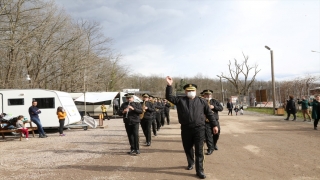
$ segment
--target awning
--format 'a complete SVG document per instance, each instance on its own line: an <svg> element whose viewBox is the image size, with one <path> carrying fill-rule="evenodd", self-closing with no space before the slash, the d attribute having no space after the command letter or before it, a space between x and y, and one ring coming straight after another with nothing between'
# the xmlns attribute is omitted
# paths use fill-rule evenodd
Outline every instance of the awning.
<svg viewBox="0 0 320 180"><path fill-rule="evenodd" d="M84 93L86 94L79 97L76 99L74 100L80 102L85 102L85 101L89 103L104 102L102 101L112 100L117 96L118 92L102 92L98 93L88 92L89 93ZM85 96L85 100L84 98Z"/></svg>

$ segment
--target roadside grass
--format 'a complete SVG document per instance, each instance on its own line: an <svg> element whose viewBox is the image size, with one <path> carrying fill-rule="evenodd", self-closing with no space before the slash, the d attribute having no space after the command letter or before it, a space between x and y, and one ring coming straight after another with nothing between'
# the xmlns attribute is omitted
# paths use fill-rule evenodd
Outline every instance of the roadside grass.
<svg viewBox="0 0 320 180"><path fill-rule="evenodd" d="M263 108L257 107L249 107L245 110L249 111L256 112L260 113L265 114L273 115L273 108L265 108L261 107ZM297 117L298 118L304 119L301 110L298 110L297 115L296 113ZM287 116L287 115L286 111L284 115L276 115L279 116ZM311 110L309 111L310 113L310 117L311 115ZM290 118L293 118L292 114ZM308 121L308 117L306 115L306 117Z"/></svg>

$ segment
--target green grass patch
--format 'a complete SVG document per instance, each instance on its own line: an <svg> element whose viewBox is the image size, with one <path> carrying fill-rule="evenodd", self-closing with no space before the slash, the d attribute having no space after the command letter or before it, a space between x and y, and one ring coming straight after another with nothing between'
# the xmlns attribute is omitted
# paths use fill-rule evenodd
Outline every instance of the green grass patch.
<svg viewBox="0 0 320 180"><path fill-rule="evenodd" d="M273 115L273 108L255 107L249 107L245 110L249 111L261 113L266 114ZM298 110L297 115L296 113L297 117L297 118L304 119L301 110ZM287 115L286 111L285 114L282 116L287 116ZM290 118L293 118L292 114ZM310 112L310 117L311 115L311 110ZM307 119L308 121L308 117L306 117Z"/></svg>

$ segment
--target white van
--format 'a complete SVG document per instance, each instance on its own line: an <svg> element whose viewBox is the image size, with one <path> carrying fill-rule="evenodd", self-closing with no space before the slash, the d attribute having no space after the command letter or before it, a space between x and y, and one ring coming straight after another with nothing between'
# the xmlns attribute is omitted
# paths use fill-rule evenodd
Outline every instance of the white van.
<svg viewBox="0 0 320 180"><path fill-rule="evenodd" d="M28 118L30 118L28 110L31 105L33 100L36 100L38 104L37 107L42 111L39 115L43 128L59 127L59 122L56 113L57 107L62 106L66 111L66 117L65 126L76 123L81 121L81 117L69 93L59 91L39 89L0 89L0 109L1 113L10 114L14 116L22 115Z"/></svg>

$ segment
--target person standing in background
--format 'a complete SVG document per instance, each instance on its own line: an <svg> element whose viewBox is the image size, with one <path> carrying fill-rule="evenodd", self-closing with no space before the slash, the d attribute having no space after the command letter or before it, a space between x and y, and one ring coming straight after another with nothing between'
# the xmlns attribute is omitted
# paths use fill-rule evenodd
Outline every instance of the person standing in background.
<svg viewBox="0 0 320 180"><path fill-rule="evenodd" d="M39 138L46 138L47 136L43 129L41 122L39 118L39 114L42 112L37 108L37 101L32 101L32 106L30 106L28 111L30 116L31 121L37 125L37 127L39 134Z"/></svg>
<svg viewBox="0 0 320 180"><path fill-rule="evenodd" d="M301 102L298 98L298 104L301 104L302 114L303 112L304 121L306 121L306 114L309 118L310 123L311 121L311 117L309 111L309 107L308 103L309 104L308 100L306 100L305 96L303 96Z"/></svg>
<svg viewBox="0 0 320 180"><path fill-rule="evenodd" d="M63 130L65 122L66 113L63 107L58 107L57 110L57 114L59 122L59 136L65 136L65 134L63 134Z"/></svg>

